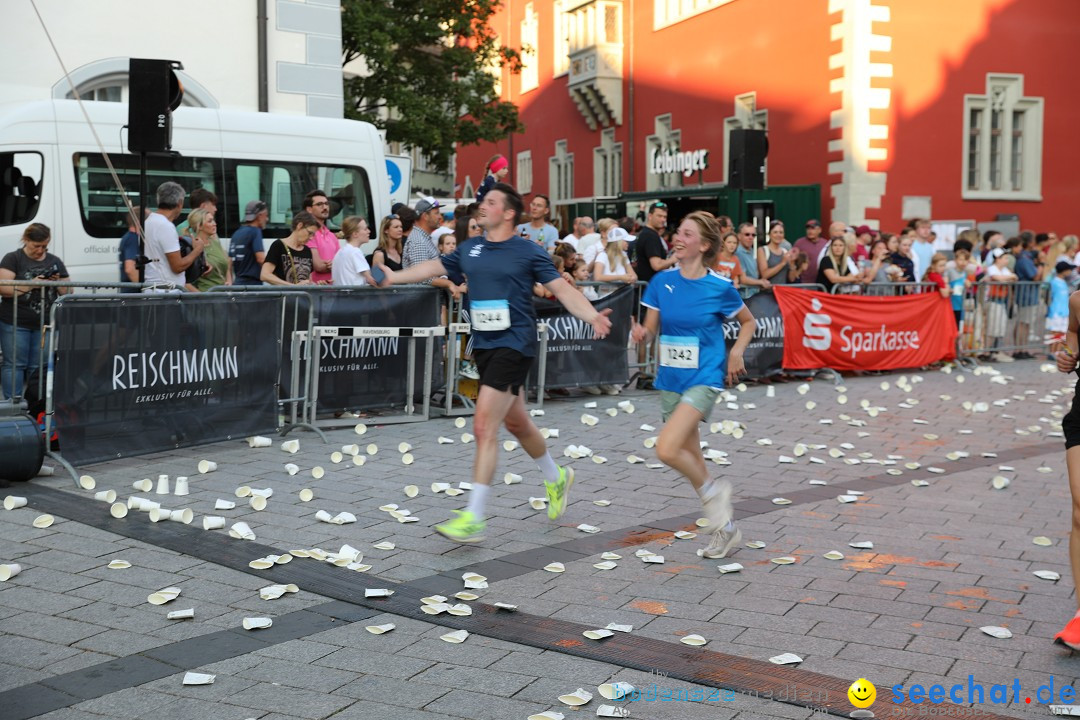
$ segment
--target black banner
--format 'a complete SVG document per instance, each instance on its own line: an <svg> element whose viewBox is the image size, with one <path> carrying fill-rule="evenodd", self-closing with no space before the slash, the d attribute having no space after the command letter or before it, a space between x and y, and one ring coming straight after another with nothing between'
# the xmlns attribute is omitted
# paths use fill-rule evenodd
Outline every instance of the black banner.
<svg viewBox="0 0 1080 720"><path fill-rule="evenodd" d="M276 384L279 370L282 297L272 295L182 294L129 297L69 297L59 300L56 315L58 337L53 384L54 409L62 454L73 464L83 464L230 439L277 430Z"/></svg>
<svg viewBox="0 0 1080 720"><path fill-rule="evenodd" d="M327 337L321 338L318 407L319 412L370 409L403 405L407 388L408 354L409 339L393 337ZM315 324L321 326L380 327L429 327L441 325L441 290L425 287L363 288L312 292L311 296L315 306ZM432 390L443 384L442 348L445 338L434 338ZM414 368L417 394L422 391L425 338L415 339L416 357Z"/></svg>
<svg viewBox="0 0 1080 720"><path fill-rule="evenodd" d="M784 335L782 316L774 294L770 292L758 292L744 302L757 322L757 329L744 354L744 360L748 378L755 379L778 374L782 371ZM733 345L738 335L740 324L733 318L729 318L724 325L724 334L728 351Z"/></svg>
<svg viewBox="0 0 1080 720"><path fill-rule="evenodd" d="M597 310L612 309L610 316L612 327L610 334L603 340L594 339L592 326L574 317L558 302L537 301L537 317L549 325L545 385L549 388L563 388L605 384L622 385L628 381L628 366L627 347L634 307L634 286L628 285L593 303ZM538 385L538 357L529 376L530 388Z"/></svg>

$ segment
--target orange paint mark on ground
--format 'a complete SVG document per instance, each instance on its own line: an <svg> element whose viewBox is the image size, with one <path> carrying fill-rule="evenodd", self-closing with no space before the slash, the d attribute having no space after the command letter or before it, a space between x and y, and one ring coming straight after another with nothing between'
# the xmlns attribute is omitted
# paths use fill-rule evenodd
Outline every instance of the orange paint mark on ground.
<svg viewBox="0 0 1080 720"><path fill-rule="evenodd" d="M808 510L800 512L803 516L824 519L832 519L833 516L831 515L820 513L813 511Z"/></svg>
<svg viewBox="0 0 1080 720"><path fill-rule="evenodd" d="M665 545L671 544L675 539L671 533L667 531L656 530L652 532L635 532L620 540L616 541L616 545L622 547L630 546L655 542ZM698 530L697 526L690 526L690 530Z"/></svg>
<svg viewBox="0 0 1080 720"><path fill-rule="evenodd" d="M990 594L988 589L979 587L973 587L963 589L946 591L945 594L949 595L980 599L1000 602L1010 604L1017 604L1017 601L994 597Z"/></svg>
<svg viewBox="0 0 1080 720"><path fill-rule="evenodd" d="M697 565L687 564L689 565L662 566L660 569L661 572L666 572L676 574L688 569L701 569L701 565Z"/></svg>
<svg viewBox="0 0 1080 720"><path fill-rule="evenodd" d="M944 603L944 606L954 609L963 610L974 610L978 608L979 603L967 600L957 600Z"/></svg>
<svg viewBox="0 0 1080 720"><path fill-rule="evenodd" d="M949 541L960 541L963 539L955 536L947 535L932 535L931 538L934 539Z"/></svg>
<svg viewBox="0 0 1080 720"><path fill-rule="evenodd" d="M873 570L879 570L889 566L898 565L914 565L931 568L946 568L951 569L957 567L958 563L948 563L943 561L929 560L921 561L913 557L888 554L876 554L868 552L852 556L844 564L845 569L858 571Z"/></svg>
<svg viewBox="0 0 1080 720"><path fill-rule="evenodd" d="M803 598L798 602L809 603L816 602L816 598L812 597L805 597L807 598Z"/></svg>
<svg viewBox="0 0 1080 720"><path fill-rule="evenodd" d="M637 600L629 604L629 607L639 610L643 612L655 615L661 615L669 613L664 603L653 601Z"/></svg>
<svg viewBox="0 0 1080 720"><path fill-rule="evenodd" d="M919 628L923 627L923 623L921 622L914 622L910 623L911 627L915 628Z"/></svg>
<svg viewBox="0 0 1080 720"><path fill-rule="evenodd" d="M878 583L884 586L904 588L907 584L906 581L886 579L881 579Z"/></svg>
<svg viewBox="0 0 1080 720"><path fill-rule="evenodd" d="M1022 614L1022 611L1018 608L1014 608L1006 611L1004 615L1007 617L1016 617Z"/></svg>
<svg viewBox="0 0 1080 720"><path fill-rule="evenodd" d="M555 645L560 647L569 648L581 646L585 643L576 639L569 638L554 642L554 646Z"/></svg>

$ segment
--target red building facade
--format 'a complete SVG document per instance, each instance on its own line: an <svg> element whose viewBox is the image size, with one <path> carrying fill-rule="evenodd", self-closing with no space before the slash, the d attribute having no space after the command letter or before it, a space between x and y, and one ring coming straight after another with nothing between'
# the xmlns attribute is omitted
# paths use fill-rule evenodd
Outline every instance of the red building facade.
<svg viewBox="0 0 1080 720"><path fill-rule="evenodd" d="M1021 227L1064 233L1077 231L1071 205L1080 190L1080 151L1070 118L1080 117L1080 102L1068 57L1080 43L1080 3L1076 0L582 0L507 0L492 24L504 44L525 49L526 66L520 76L502 72L501 94L518 105L527 130L501 143L458 148L456 181L466 194L482 182L486 160L497 151L510 159L511 180L524 192L549 194L556 205L567 206L597 198L620 198L635 202L651 196L694 195L705 198L725 191L729 131L738 128L765 129L769 135L766 186L818 185L821 217L894 230L913 216L986 222L1007 214L1018 216ZM663 159L681 154L689 163L683 172L664 172Z"/></svg>

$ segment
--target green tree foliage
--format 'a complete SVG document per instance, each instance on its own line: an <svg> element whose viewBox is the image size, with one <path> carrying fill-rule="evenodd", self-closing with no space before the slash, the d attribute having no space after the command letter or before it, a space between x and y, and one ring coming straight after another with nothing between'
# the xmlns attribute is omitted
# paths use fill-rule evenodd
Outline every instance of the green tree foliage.
<svg viewBox="0 0 1080 720"><path fill-rule="evenodd" d="M343 0L342 29L344 63L360 58L367 65L368 75L345 80L346 116L366 121L386 130L388 140L419 148L439 167L447 168L456 143L465 144L499 140L523 129L515 104L498 100L492 68L508 67L512 73L520 73L521 53L500 44L488 22L503 0Z"/></svg>

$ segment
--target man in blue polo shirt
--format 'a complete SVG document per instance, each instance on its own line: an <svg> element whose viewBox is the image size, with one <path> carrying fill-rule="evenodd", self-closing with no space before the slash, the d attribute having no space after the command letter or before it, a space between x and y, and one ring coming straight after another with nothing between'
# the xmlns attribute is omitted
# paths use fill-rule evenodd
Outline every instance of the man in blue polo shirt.
<svg viewBox="0 0 1080 720"><path fill-rule="evenodd" d="M476 450L472 489L468 508L435 529L443 535L458 542L477 542L483 539L486 500L497 463L497 432L503 422L524 448L545 475L549 518L559 518L566 506L566 496L574 480L573 468L557 466L526 409L524 395L526 379L536 352L536 316L532 300L534 283L542 283L575 317L592 325L595 336L603 339L611 330L610 310L598 312L586 298L562 279L544 248L514 234L514 223L523 210L523 201L515 188L498 182L485 196L479 208L477 221L487 234L467 240L449 254L396 272L384 267L384 285L413 283L435 276L462 274L468 278L474 343L474 356L481 378L474 419Z"/></svg>

